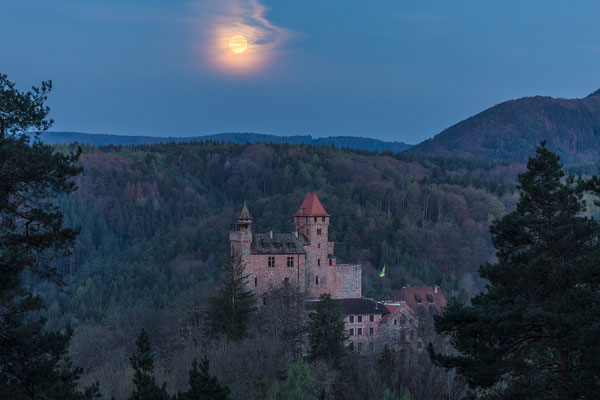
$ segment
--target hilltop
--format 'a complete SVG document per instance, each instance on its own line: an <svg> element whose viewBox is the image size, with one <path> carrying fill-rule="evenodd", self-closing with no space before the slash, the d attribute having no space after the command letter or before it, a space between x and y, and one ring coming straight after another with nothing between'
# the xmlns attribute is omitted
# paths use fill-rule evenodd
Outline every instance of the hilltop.
<svg viewBox="0 0 600 400"><path fill-rule="evenodd" d="M442 156L474 157L525 162L542 140L547 140L549 148L559 154L565 163L588 163L600 160L600 89L584 98L578 99L570 99L536 96L507 101L494 106L446 129L434 137L411 148L411 152Z"/></svg>

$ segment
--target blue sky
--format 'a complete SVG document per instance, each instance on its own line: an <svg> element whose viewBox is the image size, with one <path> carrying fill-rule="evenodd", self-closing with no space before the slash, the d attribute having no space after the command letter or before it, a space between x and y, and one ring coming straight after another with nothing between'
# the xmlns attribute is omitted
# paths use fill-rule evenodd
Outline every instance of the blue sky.
<svg viewBox="0 0 600 400"><path fill-rule="evenodd" d="M308 134L315 136L350 135L416 143L477 112L505 100L537 94L571 98L584 96L600 87L600 1L441 1L413 2L398 0L357 1L323 0L284 1L266 0L101 0L3 0L0 27L0 70L23 89L44 79L53 79L55 87L49 102L55 122L53 130L161 136L187 136L226 132L252 132L283 135ZM243 28L257 33L243 57L261 59L255 67L233 71L217 61L215 31L226 35Z"/></svg>

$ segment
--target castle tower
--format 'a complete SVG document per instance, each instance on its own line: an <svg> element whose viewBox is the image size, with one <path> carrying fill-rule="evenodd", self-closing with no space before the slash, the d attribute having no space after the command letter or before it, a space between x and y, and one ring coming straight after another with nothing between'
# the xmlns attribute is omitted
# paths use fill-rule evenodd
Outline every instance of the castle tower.
<svg viewBox="0 0 600 400"><path fill-rule="evenodd" d="M307 243L304 247L306 251L305 271L306 281L306 291L309 297L317 297L321 294L326 293L330 293L335 297L336 290L335 286L336 263L333 255L334 247L334 243L328 241L328 231L330 215L326 212L318 198L316 193L308 193L305 197L297 212L293 215L296 232L306 238Z"/></svg>
<svg viewBox="0 0 600 400"><path fill-rule="evenodd" d="M237 219L234 229L229 234L231 249L233 253L234 251L242 260L245 264L249 258L252 239L252 230L251 232L252 217L249 212L246 202L244 202L241 212Z"/></svg>

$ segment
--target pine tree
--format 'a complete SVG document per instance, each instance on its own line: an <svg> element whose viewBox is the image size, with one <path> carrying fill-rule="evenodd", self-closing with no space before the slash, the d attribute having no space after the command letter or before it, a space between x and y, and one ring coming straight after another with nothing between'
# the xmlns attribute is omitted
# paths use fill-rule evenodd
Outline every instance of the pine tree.
<svg viewBox="0 0 600 400"><path fill-rule="evenodd" d="M167 400L170 398L166 391L166 383L159 387L154 378L154 360L151 351L150 341L146 332L143 328L136 341L137 351L130 359L131 364L134 371L133 381L135 388L129 400Z"/></svg>
<svg viewBox="0 0 600 400"><path fill-rule="evenodd" d="M447 368L455 368L476 391L477 397L488 399L510 398L527 399L573 399L596 398L600 389L600 285L600 226L597 220L584 216L585 206L583 199L584 185L576 184L573 176L565 177L558 156L548 150L542 142L535 157L528 160L527 171L519 176L521 196L516 210L494 223L490 229L498 260L497 264L486 264L480 268L480 275L488 281L486 292L478 295L468 305L455 301L450 303L445 313L435 321L436 332L448 336L457 351L458 355L440 355L430 346L430 354L436 363Z"/></svg>
<svg viewBox="0 0 600 400"><path fill-rule="evenodd" d="M63 332L45 331L45 319L37 316L43 305L39 296L33 294L23 285L22 277L26 273L38 282L47 281L60 284L60 278L52 264L53 256L68 255L78 230L63 228L63 216L53 202L58 195L72 193L75 187L71 179L81 171L75 164L81 152L62 154L39 141L39 134L51 126L53 120L47 119L49 108L44 104L52 86L50 81L42 83L41 87L27 92L18 91L5 75L0 75L0 389L0 393L7 399L85 399L99 396L97 385L85 389L83 393L77 390L81 370L73 366L67 355L71 332L68 328Z"/></svg>
<svg viewBox="0 0 600 400"><path fill-rule="evenodd" d="M210 314L211 326L213 335L223 334L232 340L239 340L245 336L250 316L256 309L256 294L250 289L248 289L248 275L245 275L245 268L240 258L237 254L231 254L226 260L224 264L224 274L220 281L220 287L216 296L211 299L211 307Z"/></svg>
<svg viewBox="0 0 600 400"><path fill-rule="evenodd" d="M217 379L209 374L209 362L205 355L200 362L199 369L197 360L193 359L192 368L189 373L189 381L190 389L186 392L179 395L178 400L228 400L230 391L226 386L220 385Z"/></svg>
<svg viewBox="0 0 600 400"><path fill-rule="evenodd" d="M343 317L340 306L333 300L329 294L324 294L320 296L315 312L309 315L309 322L308 327L310 348L310 352L309 356L310 360L323 359L338 362L345 353L344 342L346 338L344 326Z"/></svg>
<svg viewBox="0 0 600 400"><path fill-rule="evenodd" d="M281 398L292 400L315 400L315 397L306 393L306 389L311 385L311 379L310 370L308 364L301 358L292 364L291 368L286 380L285 384L281 387L280 392Z"/></svg>

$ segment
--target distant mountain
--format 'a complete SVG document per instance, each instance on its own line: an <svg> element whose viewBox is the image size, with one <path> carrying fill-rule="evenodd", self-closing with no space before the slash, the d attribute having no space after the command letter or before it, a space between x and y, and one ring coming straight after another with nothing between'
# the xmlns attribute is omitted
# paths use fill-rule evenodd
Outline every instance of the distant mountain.
<svg viewBox="0 0 600 400"><path fill-rule="evenodd" d="M46 144L71 143L75 142L86 143L97 146L112 145L130 145L151 144L173 142L181 142L204 141L210 140L239 143L255 143L259 142L276 143L284 143L320 145L332 145L354 149L373 151L391 151L395 153L407 150L411 145L401 142L388 142L376 139L362 137L340 136L321 138L314 138L310 135L282 136L247 133L224 133L204 136L182 137L127 136L104 134L93 134L73 132L44 132L41 138Z"/></svg>
<svg viewBox="0 0 600 400"><path fill-rule="evenodd" d="M547 140L549 148L560 154L563 161L569 163L584 163L600 161L600 89L581 99L568 99L536 96L503 102L452 126L432 138L412 147L409 151L433 155L471 157L508 160L524 162L533 154L536 147L542 140Z"/></svg>

